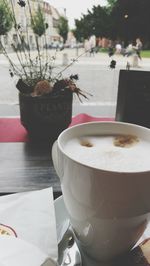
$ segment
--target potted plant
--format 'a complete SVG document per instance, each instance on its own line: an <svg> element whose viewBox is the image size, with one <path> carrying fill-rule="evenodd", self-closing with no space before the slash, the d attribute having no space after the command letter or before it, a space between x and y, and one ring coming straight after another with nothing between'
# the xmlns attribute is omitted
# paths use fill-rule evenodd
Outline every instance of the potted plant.
<svg viewBox="0 0 150 266"><path fill-rule="evenodd" d="M0 42L0 48L1 50L8 60L10 64L9 72L12 77L17 77L16 87L19 91L19 101L21 122L28 132L31 139L41 141L50 141L52 142L57 138L61 131L68 127L71 121L72 115L72 101L74 92L79 98L81 100L80 96L87 97L78 87L77 84L78 75L72 75L68 77L63 77L63 72L77 60L74 60L63 69L56 71L55 62L56 56L50 56L46 36L46 31L48 28L48 23L46 23L42 9L38 1L37 4L37 8L32 12L31 4L29 0L18 0L17 3L24 13L26 18L26 24L23 29L22 24L17 22L17 18L15 12L13 2L12 0L3 0L0 4L0 37L7 34L13 26L16 37L16 42L11 41L11 46L16 56L16 61L14 61L4 45L1 37ZM33 52L29 39L29 33L31 30L34 35L35 48Z"/></svg>

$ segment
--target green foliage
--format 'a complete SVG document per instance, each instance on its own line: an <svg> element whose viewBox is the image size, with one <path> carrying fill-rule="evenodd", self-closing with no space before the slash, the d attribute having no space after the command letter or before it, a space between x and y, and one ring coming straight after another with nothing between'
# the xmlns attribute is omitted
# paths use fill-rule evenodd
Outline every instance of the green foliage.
<svg viewBox="0 0 150 266"><path fill-rule="evenodd" d="M150 17L149 13L150 7L150 1L148 0L124 0L126 1L121 0L117 0L117 1L112 10L111 15L112 24L111 37L114 39L119 38L126 41L126 43L134 40L138 37L140 37L145 43L147 39L148 41L150 37L150 31L149 27L150 23Z"/></svg>
<svg viewBox="0 0 150 266"><path fill-rule="evenodd" d="M149 16L150 8L150 0L107 0L108 5L104 7L98 6L93 6L92 10L88 11L86 15L82 15L81 19L75 20L76 29L74 31L76 38L80 41L82 37L87 38L93 34L99 37L105 37L109 38L113 40L120 40L124 41L126 46L130 42L134 42L136 38L140 37L143 42L145 47L150 48L150 14Z"/></svg>
<svg viewBox="0 0 150 266"><path fill-rule="evenodd" d="M112 7L116 4L117 0L107 0L107 1L110 7L111 5Z"/></svg>
<svg viewBox="0 0 150 266"><path fill-rule="evenodd" d="M76 29L75 30L75 35L79 41L82 37L87 38L93 34L98 37L106 37L109 35L109 31L110 21L108 11L106 7L102 7L99 5L97 6L93 6L92 11L88 10L88 12L86 15L82 15L81 19L79 20L80 19L75 20Z"/></svg>
<svg viewBox="0 0 150 266"><path fill-rule="evenodd" d="M107 9L108 8L99 6L95 7L95 5L92 10L92 17L96 18L95 19L95 22L94 19L92 20L94 21L93 26L93 30L94 28L93 34L94 34L98 37L108 37L109 31L110 22L108 12L107 14Z"/></svg>
<svg viewBox="0 0 150 266"><path fill-rule="evenodd" d="M88 15L85 16L84 14L83 16L80 20L76 19L75 21L76 29L74 30L74 34L78 41L81 41L81 38L88 38L89 36L90 28L91 28L89 24Z"/></svg>
<svg viewBox="0 0 150 266"><path fill-rule="evenodd" d="M47 28L47 23L46 25L44 15L43 13L40 6L39 5L38 9L34 15L32 16L31 21L31 25L34 33L40 37L45 34L45 32Z"/></svg>
<svg viewBox="0 0 150 266"><path fill-rule="evenodd" d="M117 1L118 0L107 0L109 8L112 9L115 5Z"/></svg>
<svg viewBox="0 0 150 266"><path fill-rule="evenodd" d="M12 15L9 7L7 2L3 1L0 1L0 35L4 35L8 33L6 32L9 32L12 27L12 23L13 24L11 19Z"/></svg>
<svg viewBox="0 0 150 266"><path fill-rule="evenodd" d="M150 50L143 50L145 51L141 51L141 57L144 58L150 58Z"/></svg>
<svg viewBox="0 0 150 266"><path fill-rule="evenodd" d="M108 48L100 48L100 52L103 53L108 53Z"/></svg>
<svg viewBox="0 0 150 266"><path fill-rule="evenodd" d="M63 37L65 43L65 41L66 41L69 28L68 25L68 21L64 16L60 16L59 20L58 29L59 34Z"/></svg>

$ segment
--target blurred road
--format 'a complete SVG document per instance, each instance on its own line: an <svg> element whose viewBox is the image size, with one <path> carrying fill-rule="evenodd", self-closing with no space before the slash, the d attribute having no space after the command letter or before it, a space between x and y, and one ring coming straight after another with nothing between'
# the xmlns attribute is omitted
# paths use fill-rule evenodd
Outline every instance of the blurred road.
<svg viewBox="0 0 150 266"><path fill-rule="evenodd" d="M78 74L79 76L78 87L89 93L93 95L88 101L84 99L82 103L80 103L77 97L74 97L73 111L73 115L80 113L86 113L97 116L115 116L115 111L117 96L118 83L119 73L120 69L126 69L127 62L132 63L132 58L127 58L120 55L115 55L113 58L117 63L115 69L110 69L109 66L112 58L109 58L107 54L103 53L98 53L93 56L83 55L69 68L64 72L64 77L73 74ZM15 116L19 114L18 101L18 92L15 86L15 80L12 79L9 74L9 66L7 61L1 53L0 56L0 116ZM56 53L57 54L55 65L60 69L65 67L61 65L64 63L64 54L67 54L68 63L73 62L71 61L77 57L77 50L75 49L65 49ZM145 70L150 70L150 59L142 59L139 63L139 67L136 69ZM78 54L82 54L84 49L80 48ZM11 56L13 60L16 60L15 56L12 52ZM54 55L55 51L51 50L51 54Z"/></svg>

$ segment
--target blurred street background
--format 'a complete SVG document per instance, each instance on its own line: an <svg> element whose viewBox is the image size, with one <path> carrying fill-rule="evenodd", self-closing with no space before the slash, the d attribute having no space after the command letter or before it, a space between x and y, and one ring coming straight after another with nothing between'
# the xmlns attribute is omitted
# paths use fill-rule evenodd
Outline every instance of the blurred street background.
<svg viewBox="0 0 150 266"><path fill-rule="evenodd" d="M134 69L150 71L150 34L149 30L150 18L149 14L150 4L150 0L128 0L124 1L120 0L90 0L84 1L76 0L75 2L62 0L60 5L60 0L48 0L44 1L30 0L30 8L26 8L26 1L14 0L12 1L9 0L5 1L0 1L0 38L0 116L19 116L18 91L15 86L18 81L10 77L8 61L9 56L12 58L11 62L18 64L14 52L25 51L27 54L31 52L32 57L35 61L35 54L38 50L36 44L38 39L39 51L47 49L51 56L56 56L55 64L56 68L56 72L66 68L63 77L68 77L73 74L79 74L78 87L86 93L89 99L82 102L74 95L73 106L73 115L80 113L85 113L97 116L115 116L119 76L120 69L126 69L127 65ZM34 27L30 20L30 10L35 10L35 16L38 23L34 23ZM65 68L69 64L81 54L83 54L71 67ZM116 63L116 67L110 69L110 64L113 59ZM12 13L10 12L8 6L13 3ZM11 17L15 16L15 26ZM21 39L17 36L20 31ZM3 54L7 55L7 60Z"/></svg>
<svg viewBox="0 0 150 266"><path fill-rule="evenodd" d="M80 113L87 113L91 115L100 116L113 116L115 115L117 96L119 73L120 69L126 69L127 62L132 63L133 57L124 57L121 55L117 55L117 54L110 58L107 53L100 52L93 55L92 56L84 54L83 48L78 49L65 48L65 49L56 53L56 57L55 64L57 71L65 68L64 63L64 55L67 56L68 63L71 63L73 59L77 58L77 54L79 55L83 54L72 66L65 70L63 76L67 77L72 74L79 74L78 87L85 91L93 96L87 95L89 99L87 101L86 99L81 103L78 98L74 94L73 107L73 115ZM0 54L0 90L1 94L0 101L0 116L15 116L19 115L18 96L18 92L15 86L17 80L10 77L9 70L9 66L8 62L2 54ZM132 67L130 69L150 70L150 58L142 58L137 69ZM116 60L116 68L111 70L110 65L111 60ZM15 54L11 52L11 56L15 61ZM54 55L55 51L51 49L50 54Z"/></svg>

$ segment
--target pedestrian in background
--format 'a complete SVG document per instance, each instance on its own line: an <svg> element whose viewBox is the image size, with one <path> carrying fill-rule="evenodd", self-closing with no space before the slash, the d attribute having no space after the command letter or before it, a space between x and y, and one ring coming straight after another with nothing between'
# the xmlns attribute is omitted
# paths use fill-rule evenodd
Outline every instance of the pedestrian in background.
<svg viewBox="0 0 150 266"><path fill-rule="evenodd" d="M137 38L136 40L136 44L137 45L133 46L133 48L138 56L138 57L141 61L141 52L143 45L140 39L141 38Z"/></svg>
<svg viewBox="0 0 150 266"><path fill-rule="evenodd" d="M90 44L88 39L85 39L84 44L84 48L86 55L86 56L90 55Z"/></svg>
<svg viewBox="0 0 150 266"><path fill-rule="evenodd" d="M94 35L92 35L89 40L90 50L90 55L93 55L94 57L96 45L96 36Z"/></svg>
<svg viewBox="0 0 150 266"><path fill-rule="evenodd" d="M117 54L121 54L122 50L122 45L119 43L117 43L115 47L115 53Z"/></svg>
<svg viewBox="0 0 150 266"><path fill-rule="evenodd" d="M133 47L132 42L130 42L125 50L123 54L123 56L127 56L128 57L132 55L133 55L134 51Z"/></svg>
<svg viewBox="0 0 150 266"><path fill-rule="evenodd" d="M114 54L114 49L112 45L110 43L108 46L108 53L109 57L112 57Z"/></svg>

